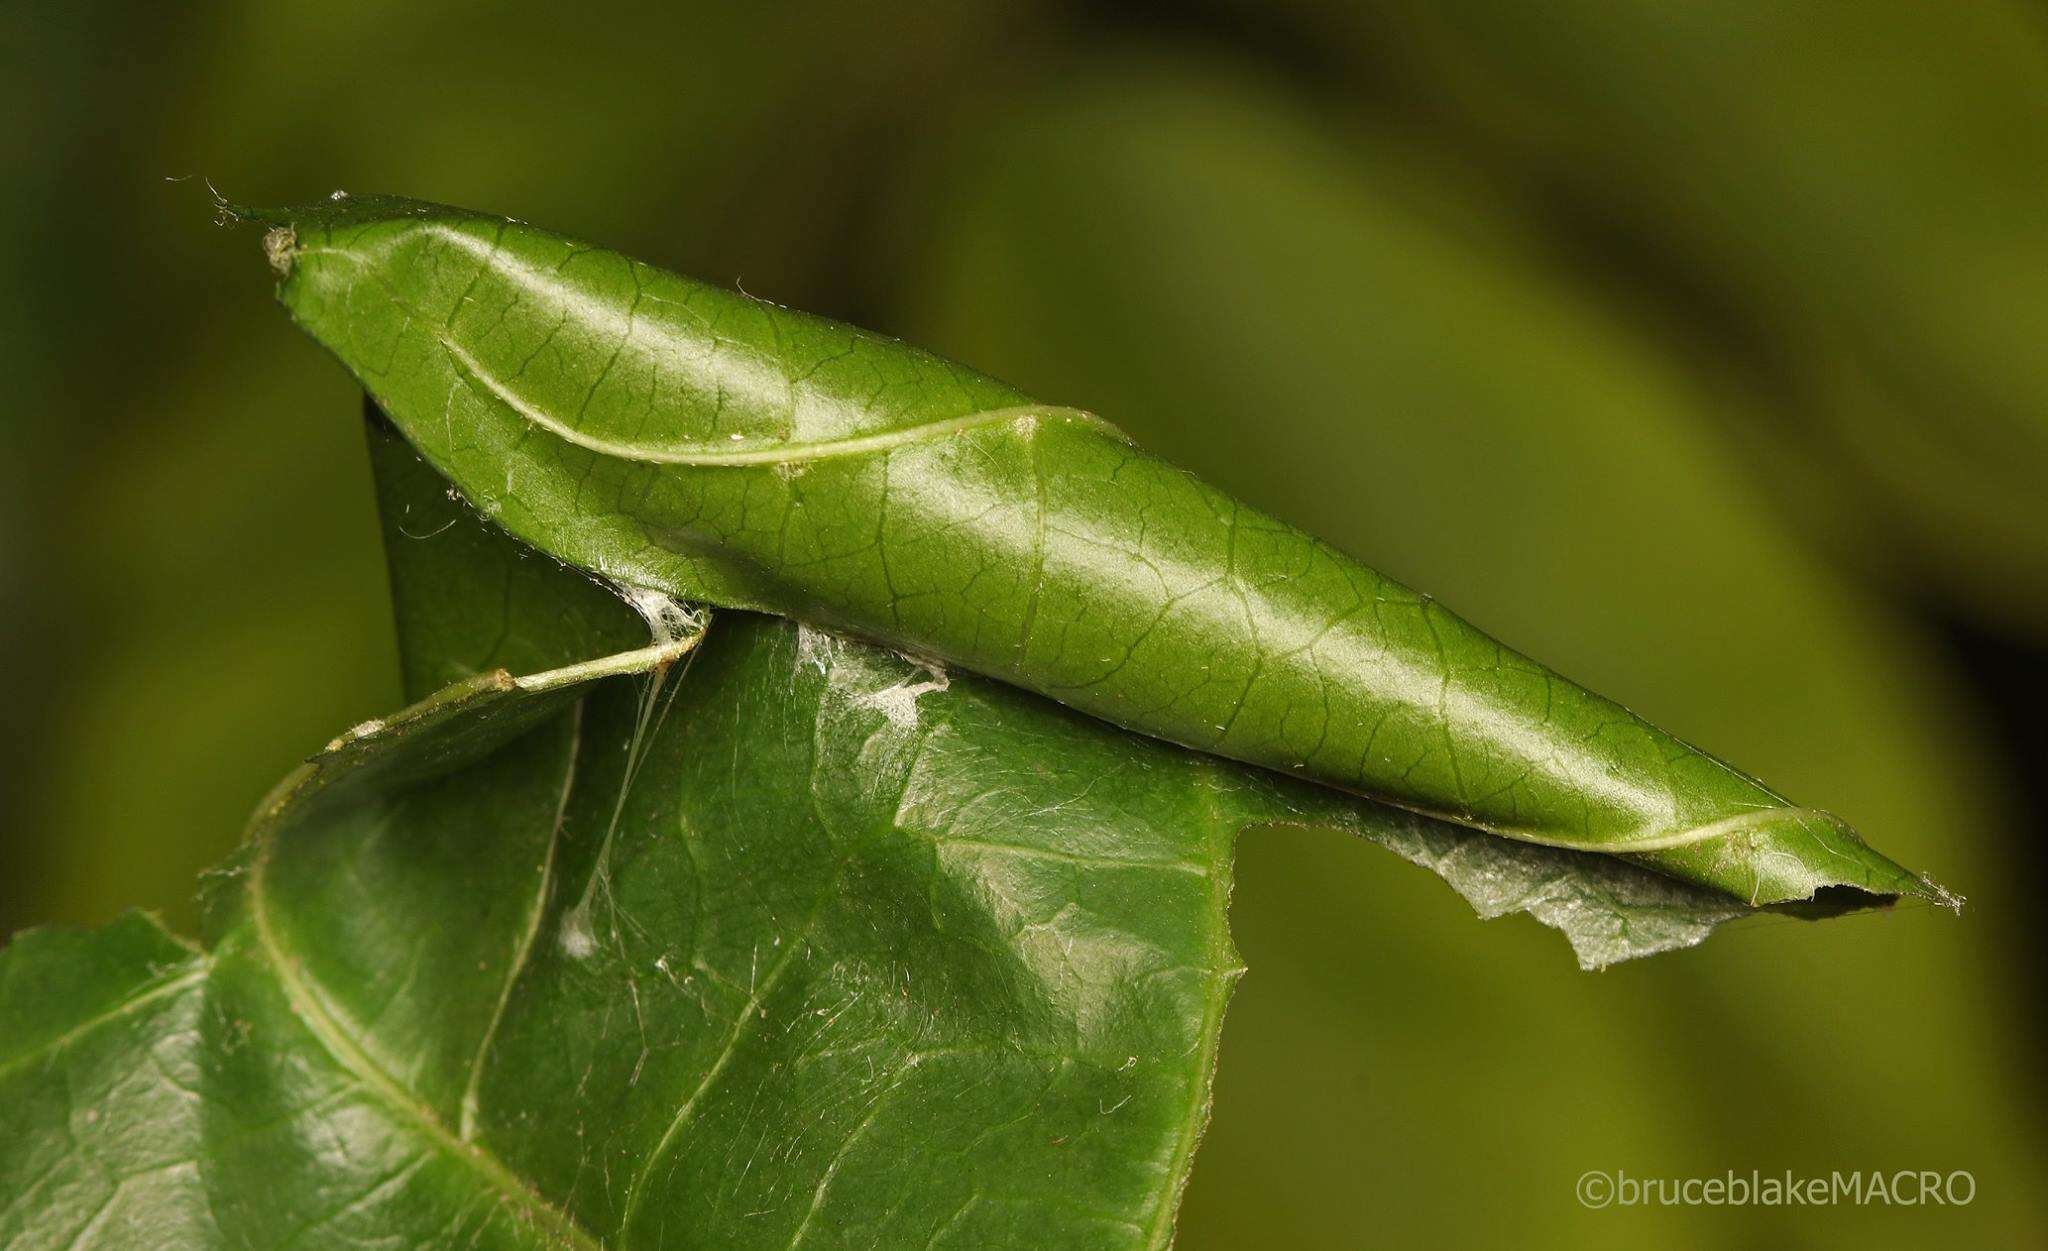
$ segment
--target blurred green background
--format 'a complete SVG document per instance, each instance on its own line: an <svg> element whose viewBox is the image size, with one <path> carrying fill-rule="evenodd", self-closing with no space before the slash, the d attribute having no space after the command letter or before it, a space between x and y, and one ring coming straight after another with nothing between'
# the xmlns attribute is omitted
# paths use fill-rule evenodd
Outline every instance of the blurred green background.
<svg viewBox="0 0 2048 1251"><path fill-rule="evenodd" d="M2048 15L2019 3L1413 0L1145 5L813 3L670 7L27 3L0 4L0 293L0 433L0 931L148 905L189 927L195 874L224 855L266 785L335 732L399 698L356 401L343 372L286 324L251 233L215 228L203 178L248 203L384 190L513 214L770 298L911 337L1052 400L1097 409L1167 455L1444 599L1494 632L1866 832L1972 899L1963 919L1917 908L1830 923L1750 922L1694 951L1582 976L1558 939L1523 919L1482 925L1435 880L1369 848L1303 832L1248 836L1233 917L1250 968L1228 1025L1213 1125L1185 1205L1181 1247L2024 1245L2048 1230L2041 807L2048 595ZM1583 1210L1571 1187L1587 1168L1649 1176L1967 1168L1979 1189L1970 1207Z"/></svg>

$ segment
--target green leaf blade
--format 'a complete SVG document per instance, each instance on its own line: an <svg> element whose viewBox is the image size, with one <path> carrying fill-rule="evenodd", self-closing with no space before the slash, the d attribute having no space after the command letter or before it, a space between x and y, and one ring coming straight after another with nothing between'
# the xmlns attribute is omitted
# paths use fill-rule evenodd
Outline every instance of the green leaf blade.
<svg viewBox="0 0 2048 1251"><path fill-rule="evenodd" d="M905 345L708 286L513 221L372 196L254 216L277 223L269 246L293 317L348 365L423 455L485 513L529 544L620 586L797 618L995 676L1143 734L1353 790L1512 839L1627 855L1755 905L1807 900L1836 885L1880 897L1949 898L1822 812L1794 807L1762 785L1497 643L1433 601L1132 447L1095 417L1032 403L1014 390Z"/></svg>
<svg viewBox="0 0 2048 1251"><path fill-rule="evenodd" d="M0 1243L10 1246L210 1245L213 1227L192 1164L203 1143L189 1093L199 1082L209 962L148 917L132 913L97 931L37 930L17 935L0 954L0 1140L7 1148L0 1152Z"/></svg>
<svg viewBox="0 0 2048 1251"><path fill-rule="evenodd" d="M950 673L808 627L747 614L723 615L708 633L593 661L578 652L592 639L632 641L633 613L450 502L395 433L372 427L408 671L471 674L403 711L345 733L265 803L244 856L211 881L210 952L201 954L139 917L94 934L33 933L0 952L0 1181L13 1196L0 1235L92 1245L353 1247L367 1241L497 1247L888 1245L1163 1247L1205 1122L1224 1005L1241 968L1225 926L1232 841L1245 825L1304 822L1343 828L1435 866L1493 914L1523 908L1562 928L1596 962L1685 944L1744 908L1612 859L1502 841L1127 734L995 681ZM483 666L507 653L561 666L521 678Z"/></svg>

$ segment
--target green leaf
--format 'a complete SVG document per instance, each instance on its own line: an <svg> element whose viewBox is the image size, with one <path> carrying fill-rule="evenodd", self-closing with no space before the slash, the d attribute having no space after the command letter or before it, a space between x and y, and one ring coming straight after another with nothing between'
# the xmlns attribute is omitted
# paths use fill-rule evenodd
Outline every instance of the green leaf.
<svg viewBox="0 0 2048 1251"><path fill-rule="evenodd" d="M1437 868L1487 911L1527 910L1564 929L1589 963L1691 942L1742 907L1608 857L1507 842L1127 734L999 682L946 672L807 627L741 612L698 634L657 613L667 638L594 660L582 650L647 634L609 592L498 534L457 503L393 432L372 433L409 678L471 673L400 713L345 733L266 801L241 860L212 880L209 950L195 951L138 914L96 933L31 931L0 954L1 1241L85 1245L831 1246L1163 1246L1205 1116L1223 1005L1240 970L1225 928L1232 838L1246 824L1305 821L1348 829ZM558 666L524 678L486 666L509 658Z"/></svg>
<svg viewBox="0 0 2048 1251"><path fill-rule="evenodd" d="M1823 796L1895 857L1974 881L1970 924L1912 905L1823 930L1759 926L1674 959L1579 978L1522 927L1480 927L1366 856L1314 836L1244 840L1231 925L1252 972L1233 1001L1217 1084L1217 1111L1181 1217L1186 1245L1346 1247L1358 1240L1356 1207L1326 1201L1373 1177L1375 1241L1388 1246L1492 1246L1508 1211L1523 1245L1728 1244L1729 1211L1589 1212L1557 1199L1585 1166L1615 1160L1644 1175L1709 1175L1735 1160L1825 1173L1843 1157L1971 1160L1985 1197L1939 1218L1963 1242L2000 1243L2047 1220L2030 1178L2048 1175L2037 1112L2008 1092L2029 1082L2033 1059L2007 1043L2026 1023L2030 970L2003 953L2029 942L2032 885L2011 871L1992 739L1973 718L1943 651L1900 610L1817 559L1769 501L1749 447L1716 445L1722 403L1631 304L1581 283L1519 225L1497 191L1275 77L1234 62L1112 49L1046 67L954 121L957 138L888 220L907 245L886 251L905 294L880 315L912 337L1043 394L1077 398L1226 487L1429 585L1491 630L1807 795ZM1911 1240L1894 1211L1836 1208L1742 1212L1735 1242L1884 1246ZM1275 416L1249 449L1238 416L1263 402ZM1515 1062L1489 1058L1502 1021L1514 1021ZM1332 965L1331 951L1383 951L1383 960ZM1488 1204L1465 1203L1471 1176L1488 1177Z"/></svg>
<svg viewBox="0 0 2048 1251"><path fill-rule="evenodd" d="M1281 769L1524 842L1625 854L1753 904L1806 900L1835 885L1878 897L1947 895L1869 848L1836 817L1800 806L1492 640L1435 602L1139 451L1092 414L1041 405L1000 383L896 342L703 284L516 222L411 201L370 197L243 215L275 223L264 242L295 320L341 357L425 457L487 515L530 544L624 587L793 617L1002 678L1127 728L1244 762Z"/></svg>

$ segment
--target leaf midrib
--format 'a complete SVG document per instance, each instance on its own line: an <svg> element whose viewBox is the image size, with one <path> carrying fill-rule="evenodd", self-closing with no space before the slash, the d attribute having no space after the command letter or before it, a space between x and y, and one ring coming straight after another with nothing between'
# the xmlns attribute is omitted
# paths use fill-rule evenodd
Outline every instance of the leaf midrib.
<svg viewBox="0 0 2048 1251"><path fill-rule="evenodd" d="M451 1132L434 1112L390 1075L342 1025L298 970L298 961L280 939L269 917L266 875L272 843L267 837L251 864L247 893L257 952L272 971L292 1011L341 1068L390 1109L410 1121L443 1152L465 1163L521 1210L533 1216L535 1223L556 1233L565 1245L584 1251L604 1251L604 1242L581 1226L569 1213L546 1200L490 1151Z"/></svg>
<svg viewBox="0 0 2048 1251"><path fill-rule="evenodd" d="M621 461L701 467L783 465L888 451L908 445L939 440L978 429L1035 420L1050 420L1088 426L1122 442L1130 441L1120 428L1095 413L1067 406L1031 403L979 410L958 416L868 434L807 441L784 440L771 447L749 450L675 450L593 436L539 409L498 378L445 330L431 325L431 320L381 278L363 257L345 247L332 246L295 248L295 255L327 255L345 258L373 276L391 303L433 336L466 386L505 407L522 420L570 444Z"/></svg>
<svg viewBox="0 0 2048 1251"><path fill-rule="evenodd" d="M569 743L563 781L551 825L547 847L538 876L535 894L500 987L499 995L473 1058L461 1102L458 1135L465 1144L474 1141L480 1104L480 1086L487 1056L506 1013L517 982L531 958L549 900L564 821L580 761L584 702L578 699L570 711Z"/></svg>

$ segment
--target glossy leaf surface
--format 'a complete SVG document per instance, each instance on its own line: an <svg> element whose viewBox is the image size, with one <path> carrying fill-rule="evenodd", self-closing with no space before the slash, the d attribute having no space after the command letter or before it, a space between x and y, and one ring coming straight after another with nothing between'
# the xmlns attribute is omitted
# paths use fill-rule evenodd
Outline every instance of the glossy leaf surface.
<svg viewBox="0 0 2048 1251"><path fill-rule="evenodd" d="M409 685L458 679L402 713L347 733L268 801L243 859L214 881L210 948L194 949L139 915L98 932L32 931L0 955L0 1235L7 1246L249 1245L1142 1247L1164 1245L1204 1118L1223 1005L1239 969L1225 926L1232 840L1244 825L1304 821L1351 830L1438 869L1487 913L1526 910L1564 929L1589 964L1691 942L1742 908L1612 858L1503 841L1123 733L1002 683L932 669L811 628L740 613L650 647L591 658L646 631L607 591L485 528L393 434L373 431ZM492 666L507 661L564 666L521 679Z"/></svg>
<svg viewBox="0 0 2048 1251"><path fill-rule="evenodd" d="M1002 384L902 344L693 281L513 221L374 196L252 216L277 223L265 239L294 319L345 361L419 450L482 510L528 543L621 585L811 621L999 677L1128 728L1246 762L1290 771L1518 840L1638 855L1665 871L1756 904L1806 899L1835 884L1879 895L1942 896L1822 811L1794 807L1759 784L1483 635L1437 603L1140 451L1091 414L1040 405Z"/></svg>
<svg viewBox="0 0 2048 1251"><path fill-rule="evenodd" d="M1713 444L1719 408L1657 344L1635 308L1574 285L1502 205L1400 140L1296 95L1299 84L1208 57L1081 57L959 119L956 141L911 192L892 263L912 295L880 315L917 342L1119 419L1215 481L1435 590L1489 629L1805 796L1823 797L1902 862L1934 864L1973 888L1963 922L1915 906L1822 928L1747 926L1680 958L1574 978L1535 935L1472 925L1432 891L1314 835L1243 841L1232 928L1252 972L1232 1002L1210 1131L1182 1215L1188 1247L1342 1247L1358 1242L1356 1208L1326 1201L1373 1177L1375 1240L1389 1246L1893 1245L1920 1236L1884 1208L1585 1210L1560 1198L1581 1169L1613 1161L1676 1177L1756 1158L1825 1171L1845 1156L1979 1160L1980 1200L1924 1219L1964 1242L2022 1241L2045 1220L2029 1178L2048 1173L2028 1084L2027 964L1999 954L2002 924L2030 933L2030 883L2009 869L2014 819L2000 816L1983 766L1997 748L1949 699L1943 651L1888 604L1829 569L1771 506L1753 460ZM1239 417L1263 404L1282 415L1247 441ZM1490 1056L1502 1020L1516 1021L1513 1062ZM1338 949L1385 953L1369 965L1327 963ZM1471 1176L1488 1177L1488 1203L1461 1202Z"/></svg>

